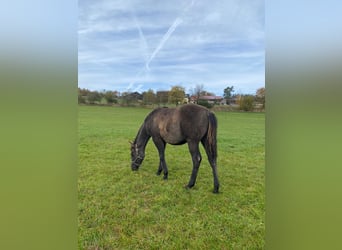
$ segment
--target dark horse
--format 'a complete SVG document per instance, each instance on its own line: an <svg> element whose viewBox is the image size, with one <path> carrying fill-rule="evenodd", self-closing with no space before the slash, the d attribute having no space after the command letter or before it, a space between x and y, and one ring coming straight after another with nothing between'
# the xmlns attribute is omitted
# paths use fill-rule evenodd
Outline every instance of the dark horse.
<svg viewBox="0 0 342 250"><path fill-rule="evenodd" d="M216 139L217 129L217 120L214 114L207 109L201 106L193 104L187 104L174 108L158 108L152 111L145 119L138 132L134 142L131 142L131 167L134 171L138 170L145 156L145 148L147 143L151 137L159 152L160 162L157 173L159 176L163 170L164 175L164 179L168 179L168 169L165 160L165 149L166 143L174 145L181 145L187 143L192 157L193 167L192 173L187 188L192 188L195 184L198 171L202 158L199 149L199 141L204 147L210 164L212 168L214 183L214 193L218 193L219 189L219 185L216 162L217 156L217 143Z"/></svg>

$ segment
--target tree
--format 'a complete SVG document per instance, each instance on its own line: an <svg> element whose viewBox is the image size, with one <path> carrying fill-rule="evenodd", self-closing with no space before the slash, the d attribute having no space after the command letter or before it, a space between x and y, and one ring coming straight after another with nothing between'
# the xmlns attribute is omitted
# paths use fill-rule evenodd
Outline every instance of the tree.
<svg viewBox="0 0 342 250"><path fill-rule="evenodd" d="M203 84L197 84L191 91L193 96L197 97L196 98L196 102L198 103L199 98L202 94L204 92L204 88Z"/></svg>
<svg viewBox="0 0 342 250"><path fill-rule="evenodd" d="M146 104L154 104L156 101L156 95L152 89L147 90L149 91L143 93L143 103Z"/></svg>
<svg viewBox="0 0 342 250"><path fill-rule="evenodd" d="M196 101L197 104L198 102L198 100L201 95L201 94L204 90L202 89L204 89L203 84L197 84L194 88L190 89L190 91L191 95L195 97Z"/></svg>
<svg viewBox="0 0 342 250"><path fill-rule="evenodd" d="M241 95L239 98L239 104L240 110L249 111L253 111L254 105L254 101L255 97L252 95Z"/></svg>
<svg viewBox="0 0 342 250"><path fill-rule="evenodd" d="M183 87L179 86L173 86L170 91L169 94L169 103L173 103L177 105L183 103L185 96L185 89Z"/></svg>
<svg viewBox="0 0 342 250"><path fill-rule="evenodd" d="M106 99L107 103L117 103L118 93L115 91L105 91L104 94L104 98Z"/></svg>
<svg viewBox="0 0 342 250"><path fill-rule="evenodd" d="M78 88L78 103L81 104L79 103L84 103L85 105L86 101L87 95L88 90L84 89Z"/></svg>
<svg viewBox="0 0 342 250"><path fill-rule="evenodd" d="M264 87L260 87L262 88L257 89L256 94L256 100L260 103L261 103L263 108L265 108L265 91L266 91Z"/></svg>
<svg viewBox="0 0 342 250"><path fill-rule="evenodd" d="M166 104L168 101L169 95L169 91L157 91L156 96L156 100L157 98L156 103L157 101L158 105L162 104Z"/></svg>
<svg viewBox="0 0 342 250"><path fill-rule="evenodd" d="M234 87L232 86L230 87L226 87L224 90L224 97L226 100L227 104L231 104L230 103L232 97L232 93L234 92Z"/></svg>
<svg viewBox="0 0 342 250"><path fill-rule="evenodd" d="M78 103L81 104L81 103L84 104L86 103L86 101L85 97L84 97L80 95L78 95Z"/></svg>
<svg viewBox="0 0 342 250"><path fill-rule="evenodd" d="M197 84L194 88L190 90L193 97L195 97L196 102L198 105L202 96L215 96L215 94L207 91L203 89L205 88L204 87L203 84Z"/></svg>
<svg viewBox="0 0 342 250"><path fill-rule="evenodd" d="M215 105L211 103L210 103L206 100L200 100L202 99L198 100L197 104L205 107L209 109L213 107Z"/></svg>
<svg viewBox="0 0 342 250"><path fill-rule="evenodd" d="M92 91L90 92L89 92L88 96L88 100L90 104L100 103L99 102L101 101L102 97L102 95L97 91Z"/></svg>
<svg viewBox="0 0 342 250"><path fill-rule="evenodd" d="M123 92L121 95L121 105L125 105L129 106L131 105L133 101L133 97L130 92Z"/></svg>
<svg viewBox="0 0 342 250"><path fill-rule="evenodd" d="M89 102L88 99L89 96L91 92L90 90L83 88L85 89L79 88L78 89L78 103L83 103L85 104Z"/></svg>

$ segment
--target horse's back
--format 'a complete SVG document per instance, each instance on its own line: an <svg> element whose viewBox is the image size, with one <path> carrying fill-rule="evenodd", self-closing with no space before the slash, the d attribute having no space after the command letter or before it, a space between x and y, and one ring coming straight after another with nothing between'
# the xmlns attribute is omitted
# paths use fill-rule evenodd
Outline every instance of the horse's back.
<svg viewBox="0 0 342 250"><path fill-rule="evenodd" d="M179 110L183 117L181 118L189 118L193 120L197 120L196 119L200 120L207 116L210 111L206 108L202 106L194 104L187 104L179 107Z"/></svg>
<svg viewBox="0 0 342 250"><path fill-rule="evenodd" d="M193 139L200 140L206 133L208 129L208 123L209 125L208 116L210 111L204 107L194 104L186 104L188 105L184 105L179 108L180 115L180 119L181 127L183 134L187 136L188 138Z"/></svg>
<svg viewBox="0 0 342 250"><path fill-rule="evenodd" d="M207 132L209 123L208 116L210 111L204 107L194 104L187 104L173 108L158 108L151 112L148 120L151 122L148 126L152 137L160 135L167 143L174 144L181 144L189 140L201 140Z"/></svg>

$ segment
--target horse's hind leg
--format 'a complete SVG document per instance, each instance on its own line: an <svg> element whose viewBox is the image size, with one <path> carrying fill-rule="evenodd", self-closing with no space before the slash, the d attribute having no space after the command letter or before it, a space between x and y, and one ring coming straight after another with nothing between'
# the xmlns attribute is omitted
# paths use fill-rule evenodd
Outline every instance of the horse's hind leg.
<svg viewBox="0 0 342 250"><path fill-rule="evenodd" d="M164 175L164 177L163 177L165 180L168 179L168 169L165 160L165 149L166 143L161 138L157 137L152 137L153 141L158 150L160 161L158 169L156 174L158 175L162 174L161 173L163 169Z"/></svg>
<svg viewBox="0 0 342 250"><path fill-rule="evenodd" d="M211 152L210 151L210 146L207 141L206 138L203 138L201 142L204 147L206 151L207 157L208 155L208 160L212 168L214 184L214 188L213 192L216 193L220 192L219 191L219 182L218 178L216 160L217 156L216 155L216 150L214 154Z"/></svg>
<svg viewBox="0 0 342 250"><path fill-rule="evenodd" d="M209 160L210 163L212 168L214 183L214 188L213 192L216 193L220 192L219 191L219 184L217 172L217 167L215 162L214 161L212 162Z"/></svg>
<svg viewBox="0 0 342 250"><path fill-rule="evenodd" d="M192 157L193 167L192 173L188 184L186 187L188 188L192 188L195 184L198 172L199 167L202 159L199 149L198 142L188 142L189 151L190 151Z"/></svg>
<svg viewBox="0 0 342 250"><path fill-rule="evenodd" d="M162 170L162 166L161 162L159 162L159 166L157 171L156 174L159 175L161 174Z"/></svg>

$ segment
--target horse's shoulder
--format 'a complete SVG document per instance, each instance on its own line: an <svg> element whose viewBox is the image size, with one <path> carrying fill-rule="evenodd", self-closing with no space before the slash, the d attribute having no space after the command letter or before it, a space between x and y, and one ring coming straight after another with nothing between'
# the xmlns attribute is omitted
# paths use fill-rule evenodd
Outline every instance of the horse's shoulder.
<svg viewBox="0 0 342 250"><path fill-rule="evenodd" d="M146 121L153 119L153 120L158 117L166 115L168 112L169 108L165 107L159 107L157 108L156 108L150 112L147 116L145 120Z"/></svg>

